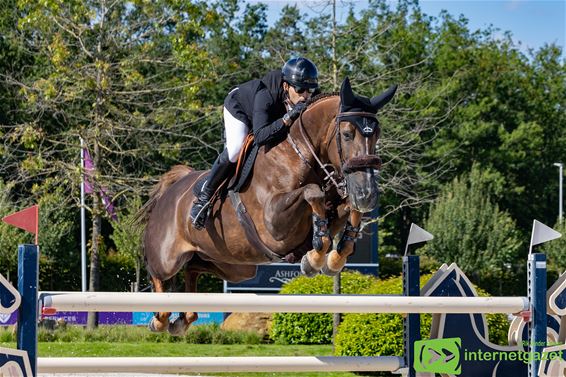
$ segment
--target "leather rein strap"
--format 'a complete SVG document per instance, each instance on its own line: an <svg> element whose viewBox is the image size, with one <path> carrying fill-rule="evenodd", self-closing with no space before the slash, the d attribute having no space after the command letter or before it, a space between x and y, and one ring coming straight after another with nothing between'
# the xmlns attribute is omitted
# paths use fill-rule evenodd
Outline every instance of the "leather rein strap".
<svg viewBox="0 0 566 377"><path fill-rule="evenodd" d="M299 129L301 133L302 138L310 153L324 173L325 177L322 181L327 181L327 184L323 186L323 191L329 191L331 186L335 187L338 193L341 198L346 198L348 195L345 188L346 186L343 177L339 176L334 168L331 164L325 164L320 160L315 151L311 141L305 131L302 120L302 113L301 113L298 120ZM287 140L300 158L308 167L316 173L315 169L305 156L301 152L296 143L289 132L287 135ZM330 166L334 170L330 171L326 167Z"/></svg>

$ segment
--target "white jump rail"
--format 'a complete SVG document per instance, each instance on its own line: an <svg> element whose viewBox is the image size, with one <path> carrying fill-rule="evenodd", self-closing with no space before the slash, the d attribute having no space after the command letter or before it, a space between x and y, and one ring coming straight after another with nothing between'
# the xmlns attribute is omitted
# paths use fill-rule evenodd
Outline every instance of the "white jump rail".
<svg viewBox="0 0 566 377"><path fill-rule="evenodd" d="M144 311L181 312L185 311L206 312L243 312L330 313L496 313L518 313L529 309L529 300L525 297L417 297L395 296L353 295L270 295L244 294L202 293L129 293L107 292L52 293L46 292L39 295L44 308L50 308L60 311L85 311L89 312L108 311L121 312Z"/></svg>
<svg viewBox="0 0 566 377"><path fill-rule="evenodd" d="M364 357L317 357L313 356L303 357L163 357L159 358L145 357L91 357L61 358L38 358L38 373L83 373L87 371L91 373L117 373L121 372L132 373L174 373L237 372L280 372L339 371L395 371L403 366L403 358L394 356Z"/></svg>

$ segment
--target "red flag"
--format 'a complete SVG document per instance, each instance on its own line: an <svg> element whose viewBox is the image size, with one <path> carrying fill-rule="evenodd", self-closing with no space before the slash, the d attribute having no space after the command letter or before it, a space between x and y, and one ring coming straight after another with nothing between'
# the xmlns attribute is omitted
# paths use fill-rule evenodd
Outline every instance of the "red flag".
<svg viewBox="0 0 566 377"><path fill-rule="evenodd" d="M39 206L35 205L15 213L9 215L4 217L2 221L6 223L27 231L31 233L35 234L35 244L38 245L38 212Z"/></svg>

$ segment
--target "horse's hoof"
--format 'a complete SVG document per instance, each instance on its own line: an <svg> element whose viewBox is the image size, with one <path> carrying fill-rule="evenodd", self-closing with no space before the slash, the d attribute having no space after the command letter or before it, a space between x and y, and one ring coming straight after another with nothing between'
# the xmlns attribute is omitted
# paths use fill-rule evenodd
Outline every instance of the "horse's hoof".
<svg viewBox="0 0 566 377"><path fill-rule="evenodd" d="M156 318L154 316L151 321L148 324L148 329L153 332L163 332L167 329L167 325L159 325L155 322L158 322Z"/></svg>
<svg viewBox="0 0 566 377"><path fill-rule="evenodd" d="M326 264L322 267L321 271L324 275L331 276L337 276L342 271L337 271L331 270Z"/></svg>
<svg viewBox="0 0 566 377"><path fill-rule="evenodd" d="M308 277L312 277L318 274L319 270L313 268L308 259L306 255L304 255L301 260L301 273L306 276Z"/></svg>
<svg viewBox="0 0 566 377"><path fill-rule="evenodd" d="M168 331L170 335L175 336L183 336L185 333L189 325L185 320L184 318L178 317L174 322L169 324Z"/></svg>

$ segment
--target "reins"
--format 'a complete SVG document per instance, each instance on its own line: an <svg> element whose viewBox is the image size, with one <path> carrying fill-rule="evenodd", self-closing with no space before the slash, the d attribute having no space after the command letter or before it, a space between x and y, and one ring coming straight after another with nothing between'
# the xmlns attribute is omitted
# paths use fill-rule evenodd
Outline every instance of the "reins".
<svg viewBox="0 0 566 377"><path fill-rule="evenodd" d="M349 195L346 190L346 184L343 176L337 174L336 170L328 171L327 166L334 168L331 164L324 164L318 157L310 139L306 133L303 125L302 118L303 112L299 115L298 123L302 138L309 151L317 163L324 173L325 177L321 179L318 175L320 182L328 182L322 187L325 192L328 192L333 185L336 189L338 194L341 198L345 198ZM302 161L312 170L316 173L316 171L312 165L301 152L289 131L287 138L288 141ZM335 176L341 181L339 183L335 178Z"/></svg>

